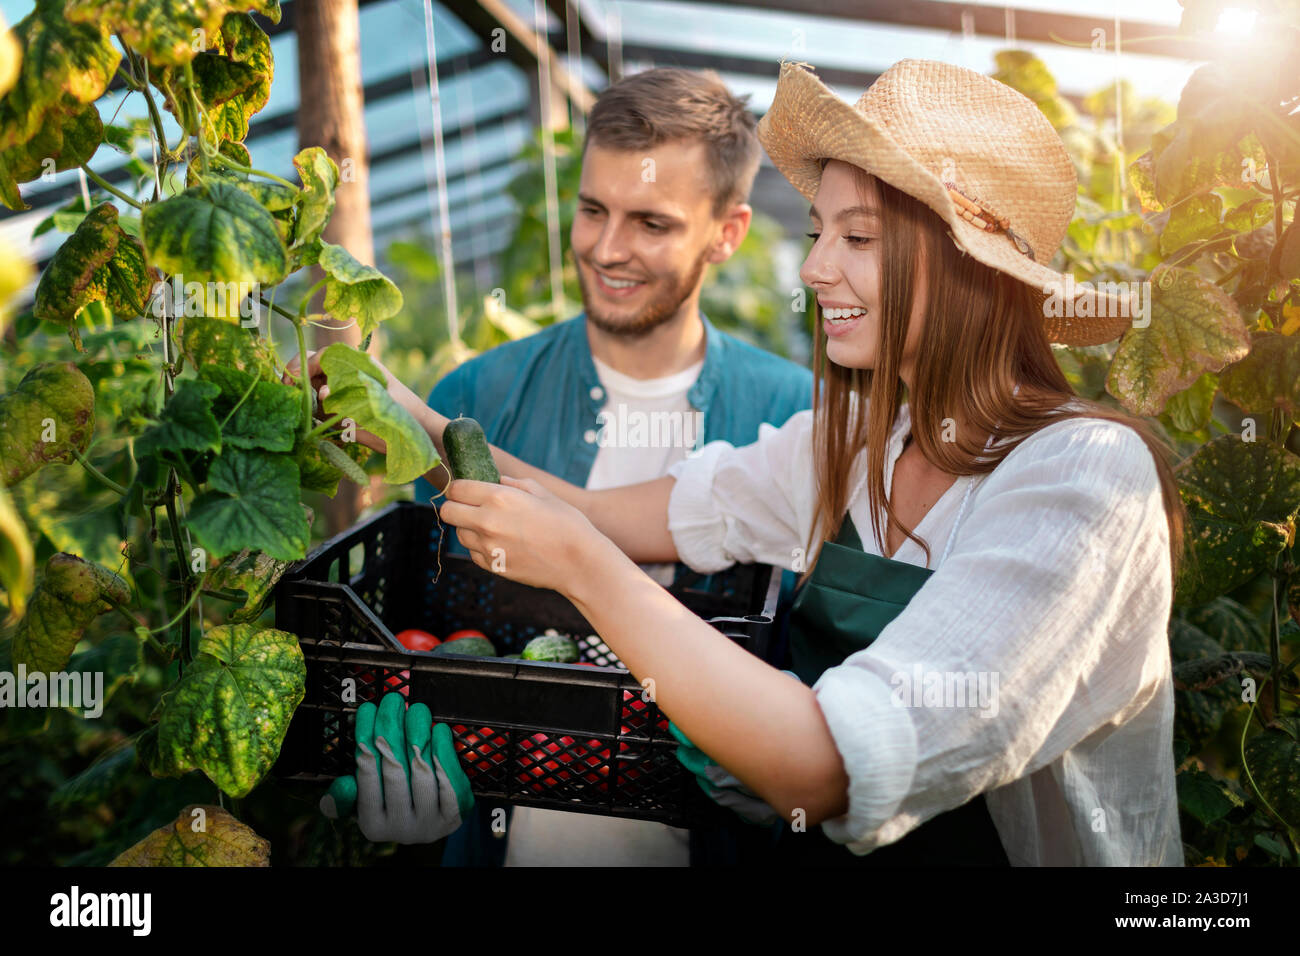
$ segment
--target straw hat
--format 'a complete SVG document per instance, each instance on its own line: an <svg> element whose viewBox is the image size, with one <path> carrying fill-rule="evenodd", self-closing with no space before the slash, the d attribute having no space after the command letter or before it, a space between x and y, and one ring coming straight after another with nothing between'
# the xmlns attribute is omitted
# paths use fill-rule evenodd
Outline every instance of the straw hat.
<svg viewBox="0 0 1300 956"><path fill-rule="evenodd" d="M1064 238L1075 207L1078 180L1071 160L1056 130L1031 100L1003 83L975 71L935 61L903 59L882 73L852 107L829 90L805 63L783 61L773 104L758 124L758 137L775 165L808 200L815 198L824 159L838 159L859 167L927 205L944 219L957 246L979 261L1035 287L1044 299L1044 323L1049 341L1072 345L1094 345L1115 339L1133 324L1140 304L1128 283L1089 285L1047 267Z"/></svg>

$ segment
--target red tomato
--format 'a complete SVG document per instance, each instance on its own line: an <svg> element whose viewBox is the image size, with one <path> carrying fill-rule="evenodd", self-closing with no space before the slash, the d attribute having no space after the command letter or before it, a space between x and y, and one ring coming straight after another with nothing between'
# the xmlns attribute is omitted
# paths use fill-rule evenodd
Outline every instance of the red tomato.
<svg viewBox="0 0 1300 956"><path fill-rule="evenodd" d="M437 637L426 631L415 629L407 629L396 634L395 639L403 646L411 650L428 651L442 643Z"/></svg>
<svg viewBox="0 0 1300 956"><path fill-rule="evenodd" d="M482 631L470 629L464 629L453 632L445 639L445 643L447 643L464 638L475 637L487 639L485 634Z"/></svg>

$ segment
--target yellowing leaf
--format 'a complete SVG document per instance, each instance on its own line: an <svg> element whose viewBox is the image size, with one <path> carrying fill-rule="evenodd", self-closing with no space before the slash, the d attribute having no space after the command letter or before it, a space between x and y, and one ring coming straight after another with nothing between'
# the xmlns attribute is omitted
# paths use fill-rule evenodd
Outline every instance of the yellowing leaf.
<svg viewBox="0 0 1300 956"><path fill-rule="evenodd" d="M1216 371L1248 354L1251 342L1235 302L1214 284L1187 270L1165 267L1153 274L1150 321L1146 328L1132 327L1121 340L1107 382L1107 390L1133 414L1147 416L1159 415L1170 396L1192 385L1205 371Z"/></svg>
<svg viewBox="0 0 1300 956"><path fill-rule="evenodd" d="M34 573L34 552L25 527L5 489L0 485L0 587L5 593L11 617L20 617L24 612L28 594L32 590Z"/></svg>
<svg viewBox="0 0 1300 956"><path fill-rule="evenodd" d="M270 865L270 843L219 806L205 805L190 805L181 810L175 821L160 828L110 862L109 867L206 866L266 867Z"/></svg>
<svg viewBox="0 0 1300 956"><path fill-rule="evenodd" d="M122 604L129 600L129 592L124 582L110 571L70 554L56 553L47 561L43 577L33 593L29 608L15 630L12 651L14 665L25 664L28 671L55 672L64 668L87 627L101 614L110 609L113 603Z"/></svg>
<svg viewBox="0 0 1300 956"><path fill-rule="evenodd" d="M13 391L0 397L0 485L10 486L22 480L49 462L70 462L75 460L73 449L85 453L94 430L94 387L73 362L51 362L36 365L23 377Z"/></svg>
<svg viewBox="0 0 1300 956"><path fill-rule="evenodd" d="M201 769L224 792L235 798L245 797L270 769L278 755L292 714L305 695L305 660L294 634L245 622L208 629L200 641L195 659L175 687L164 696L158 726L158 753L163 766L173 772Z"/></svg>

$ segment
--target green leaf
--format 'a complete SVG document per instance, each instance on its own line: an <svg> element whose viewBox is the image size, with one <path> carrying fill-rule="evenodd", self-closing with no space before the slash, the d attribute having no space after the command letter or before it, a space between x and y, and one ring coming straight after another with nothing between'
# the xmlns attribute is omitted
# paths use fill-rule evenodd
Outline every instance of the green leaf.
<svg viewBox="0 0 1300 956"><path fill-rule="evenodd" d="M270 769L276 759L293 712L304 697L306 668L298 640L293 634L248 623L217 626L206 631L198 645L196 657L174 688L164 696L158 727L158 748L168 766L180 771L200 769L225 793L236 798L245 797Z"/></svg>
<svg viewBox="0 0 1300 956"><path fill-rule="evenodd" d="M1256 336L1246 357L1224 369L1220 378L1220 385L1226 398L1246 412L1266 419L1274 408L1281 408L1289 419L1300 417L1300 337L1264 333Z"/></svg>
<svg viewBox="0 0 1300 956"><path fill-rule="evenodd" d="M101 706L107 702L122 683L135 680L137 670L143 665L142 642L135 634L120 633L109 636L93 647L73 655L66 668L69 673L86 673L103 676L102 696L97 700Z"/></svg>
<svg viewBox="0 0 1300 956"><path fill-rule="evenodd" d="M126 584L110 571L70 554L56 553L47 561L43 576L33 593L29 609L13 633L12 656L14 665L25 665L28 671L55 672L63 669L87 628L98 616L111 608L111 602L125 604L130 596Z"/></svg>
<svg viewBox="0 0 1300 956"><path fill-rule="evenodd" d="M50 806L57 810L102 803L110 797L123 782L130 778L136 763L136 749L133 744L127 743L97 760L88 768L57 787L50 797Z"/></svg>
<svg viewBox="0 0 1300 956"><path fill-rule="evenodd" d="M1222 211L1222 199L1213 192L1204 195L1191 197L1175 206L1172 210L1168 221L1160 236L1160 250L1162 255L1168 256L1189 243L1219 235L1224 232L1221 221Z"/></svg>
<svg viewBox="0 0 1300 956"><path fill-rule="evenodd" d="M220 452L222 448L220 427L211 407L213 401L220 392L220 388L212 382L192 379L177 380L175 391L164 407L158 423L144 432L136 442L135 452L138 459L164 452L186 450Z"/></svg>
<svg viewBox="0 0 1300 956"><path fill-rule="evenodd" d="M128 235L119 228L119 239L114 257L107 264L108 275L106 303L119 318L130 318L144 315L150 300L154 284L158 277L157 273L146 264L143 246L138 240Z"/></svg>
<svg viewBox="0 0 1300 956"><path fill-rule="evenodd" d="M233 407L233 413L222 429L222 441L227 445L243 448L261 448L273 451L291 451L295 443L297 425L302 411L300 390L286 384L257 381L250 395L235 407L254 380L251 373L217 365L206 365L199 370L200 378L217 384L221 390L221 396L214 406L214 412L222 421Z"/></svg>
<svg viewBox="0 0 1300 956"><path fill-rule="evenodd" d="M1244 441L1233 433L1210 441L1177 467L1181 494L1189 512L1187 564L1179 579L1174 602L1181 604L1201 604L1236 588L1270 566L1295 533L1296 516L1300 509L1300 458L1285 449L1264 441Z"/></svg>
<svg viewBox="0 0 1300 956"><path fill-rule="evenodd" d="M1250 345L1246 329L1235 302L1220 289L1191 271L1164 266L1153 274L1150 321L1146 328L1133 327L1122 337L1107 382L1107 390L1135 415L1152 416L1160 414L1170 396L1192 385L1205 371L1216 371L1246 355Z"/></svg>
<svg viewBox="0 0 1300 956"><path fill-rule="evenodd" d="M56 461L67 463L75 461L74 450L85 453L94 431L94 388L73 362L47 362L35 366L25 374L13 391L0 397L0 485L12 486L48 463Z"/></svg>
<svg viewBox="0 0 1300 956"><path fill-rule="evenodd" d="M1278 717L1274 724L1250 739L1245 746L1246 765L1257 788L1274 811L1293 828L1300 826L1300 717Z"/></svg>
<svg viewBox="0 0 1300 956"><path fill-rule="evenodd" d="M403 296L395 284L374 267L362 264L341 246L322 241L318 263L327 275L324 305L327 312L341 319L356 318L363 337L381 321L394 315L402 309Z"/></svg>
<svg viewBox="0 0 1300 956"><path fill-rule="evenodd" d="M335 190L338 184L339 172L337 166L321 147L310 147L299 152L293 160L303 186L298 203L298 219L292 249L297 250L319 238L331 215L335 205Z"/></svg>
<svg viewBox="0 0 1300 956"><path fill-rule="evenodd" d="M1223 817L1235 807L1244 806L1244 802L1223 783L1204 771L1192 769L1177 774L1176 781L1179 805L1202 823L1208 825Z"/></svg>
<svg viewBox="0 0 1300 956"><path fill-rule="evenodd" d="M234 623L256 620L261 614L276 584L288 566L288 561L278 560L263 552L245 548L236 554L222 560L216 568L209 571L208 587L219 590L243 591L247 597L243 607L234 611L229 618Z"/></svg>
<svg viewBox="0 0 1300 956"><path fill-rule="evenodd" d="M246 547L265 551L272 557L284 560L296 560L304 557L310 539L308 522L299 498L299 477L297 465L290 456L228 448L213 463L208 475L208 490L197 498L190 512L190 522L204 547L216 558L231 554Z"/></svg>
<svg viewBox="0 0 1300 956"><path fill-rule="evenodd" d="M1300 279L1300 233L1295 220L1284 231L1278 254L1278 271L1284 280L1291 281Z"/></svg>
<svg viewBox="0 0 1300 956"><path fill-rule="evenodd" d="M1040 58L1024 50L1002 50L994 54L997 69L993 77L1023 94L1034 102L1058 131L1077 124L1078 116L1072 104L1059 95L1055 79Z"/></svg>
<svg viewBox="0 0 1300 956"><path fill-rule="evenodd" d="M1188 623L1215 637L1223 651L1253 651L1266 652L1268 645L1268 639L1249 608L1226 596L1222 596L1208 603L1189 608L1177 610Z"/></svg>
<svg viewBox="0 0 1300 956"><path fill-rule="evenodd" d="M258 336L255 331L225 320L199 316L186 316L181 319L181 350L191 365L197 369L210 365L217 365L230 369L257 374L263 381L280 382L280 377L276 371L273 351L265 340Z"/></svg>
<svg viewBox="0 0 1300 956"><path fill-rule="evenodd" d="M220 807L193 804L183 808L175 821L160 828L110 862L109 867L266 867L270 865L270 844L249 827ZM195 825L200 819L204 822L202 828Z"/></svg>
<svg viewBox="0 0 1300 956"><path fill-rule="evenodd" d="M194 59L201 49L215 38L227 13L251 10L266 15L274 24L280 21L281 13L278 0L247 0L232 2L224 0L67 0L64 14L70 22L98 24L114 33L120 33L127 45L144 56L152 66L180 66Z"/></svg>
<svg viewBox="0 0 1300 956"><path fill-rule="evenodd" d="M0 101L0 151L31 139L46 122L48 113L66 108L70 104L92 104L107 88L121 59L121 53L98 23L75 23L65 17L63 0L37 0L34 10L14 27L14 36L22 50L22 62L16 83Z"/></svg>
<svg viewBox="0 0 1300 956"><path fill-rule="evenodd" d="M402 484L413 480L433 468L440 460L428 434L412 415L389 395L383 373L367 355L343 343L333 343L320 353L320 364L329 381L330 391L323 404L327 415L342 414L352 419L358 427L371 432L386 442L386 481L391 484Z"/></svg>
<svg viewBox="0 0 1300 956"><path fill-rule="evenodd" d="M1211 417L1214 397L1218 388L1219 378L1213 373L1206 372L1188 388L1172 396L1169 400L1162 415L1162 419L1182 433L1196 433L1207 427Z"/></svg>
<svg viewBox="0 0 1300 956"><path fill-rule="evenodd" d="M284 278L287 268L287 255L271 215L265 208L235 185L217 180L205 186L196 186L162 202L147 205L142 215L144 242L149 261L168 274L181 274L186 282L254 282L272 286Z"/></svg>

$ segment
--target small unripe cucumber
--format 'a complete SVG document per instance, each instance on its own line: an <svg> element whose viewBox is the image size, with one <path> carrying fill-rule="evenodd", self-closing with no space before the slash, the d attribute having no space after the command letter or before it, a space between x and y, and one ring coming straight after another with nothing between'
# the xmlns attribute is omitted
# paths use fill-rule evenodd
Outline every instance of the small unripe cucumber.
<svg viewBox="0 0 1300 956"><path fill-rule="evenodd" d="M449 422L444 431L443 440L448 459L448 466L453 478L500 483L500 476L494 462L484 434L479 424L472 418L460 417Z"/></svg>

